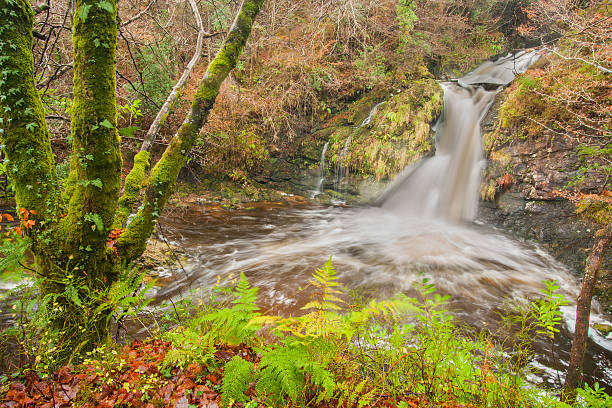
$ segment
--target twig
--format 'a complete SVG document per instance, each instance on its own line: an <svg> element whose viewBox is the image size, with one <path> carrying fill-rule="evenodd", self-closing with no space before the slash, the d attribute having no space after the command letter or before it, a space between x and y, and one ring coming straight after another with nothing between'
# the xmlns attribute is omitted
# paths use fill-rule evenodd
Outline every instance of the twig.
<svg viewBox="0 0 612 408"><path fill-rule="evenodd" d="M200 58L202 51L204 33L204 29L200 13L195 0L189 0L199 31L195 51L191 59L177 83L173 87L171 92L157 114L146 135L140 151L149 151L157 135L161 126L167 117L170 110L178 98L194 68Z"/></svg>
<svg viewBox="0 0 612 408"><path fill-rule="evenodd" d="M559 53L555 50L551 48L547 47L543 48L551 52L561 58L565 60L581 61L582 62L592 66L601 71L607 73L612 73L612 70L608 69L597 63L578 57L571 57L565 56Z"/></svg>
<svg viewBox="0 0 612 408"><path fill-rule="evenodd" d="M157 0L151 0L147 6L141 11L134 16L129 19L125 22L121 23L120 27L124 27L132 23L138 19L143 15L147 13L150 8L156 1Z"/></svg>

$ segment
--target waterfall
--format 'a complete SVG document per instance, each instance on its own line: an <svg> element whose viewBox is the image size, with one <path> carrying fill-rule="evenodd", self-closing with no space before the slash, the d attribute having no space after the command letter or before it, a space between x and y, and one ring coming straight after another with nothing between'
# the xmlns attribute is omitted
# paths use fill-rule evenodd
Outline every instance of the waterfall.
<svg viewBox="0 0 612 408"><path fill-rule="evenodd" d="M411 167L404 170L381 197L382 207L392 211L420 217L441 218L450 221L471 220L475 218L478 204L478 195L483 159L480 123L488 111L500 89L511 82L517 74L525 71L539 56L535 51L509 55L494 62L488 61L458 80L441 84L444 90L444 110L435 127L436 133L436 153L434 157L423 160ZM483 85L496 87L495 91L487 91Z"/></svg>
<svg viewBox="0 0 612 408"><path fill-rule="evenodd" d="M348 168L345 164L349 152L350 144L352 140L352 135L349 135L346 140L344 146L342 150L338 156L334 167L335 175L334 189L340 192L342 179L346 175L343 173L347 173L346 176L348 176Z"/></svg>
<svg viewBox="0 0 612 408"><path fill-rule="evenodd" d="M379 107L380 106L386 102L384 101L375 105L371 110L368 115L362 122L360 125L360 127L362 127L370 124L371 120L376 113Z"/></svg>
<svg viewBox="0 0 612 408"><path fill-rule="evenodd" d="M325 165L325 157L329 143L329 141L324 144L324 146L321 154L320 165L320 178L317 186L316 193L317 195L321 193L322 193L323 182L324 182L326 170Z"/></svg>
<svg viewBox="0 0 612 408"><path fill-rule="evenodd" d="M342 184L343 178L348 177L348 166L346 166L346 161L348 157L350 146L352 139L352 135L349 135L344 144L343 149L339 153L334 168L334 189L339 192L342 192L342 187L346 189L348 183ZM356 130L364 126L369 125L373 117L377 112L379 107L386 102L384 100L383 102L377 103L370 111L367 117L363 120L359 126L355 127Z"/></svg>

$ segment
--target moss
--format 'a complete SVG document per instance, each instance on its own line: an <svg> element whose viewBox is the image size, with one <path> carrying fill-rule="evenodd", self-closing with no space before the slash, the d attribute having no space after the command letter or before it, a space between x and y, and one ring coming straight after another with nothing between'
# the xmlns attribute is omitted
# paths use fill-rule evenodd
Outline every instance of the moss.
<svg viewBox="0 0 612 408"><path fill-rule="evenodd" d="M144 182L149 164L150 153L146 151L140 151L134 158L134 163L132 169L125 180L124 187L124 193L120 198L118 204L114 224L114 228L124 228L128 218L131 213L138 198Z"/></svg>
<svg viewBox="0 0 612 408"><path fill-rule="evenodd" d="M145 198L142 206L135 217L118 239L116 246L121 257L129 261L139 257L146 247L146 242L153 230L154 226L175 188L175 184L180 170L183 166L189 153L197 138L201 128L206 121L210 110L214 103L221 84L235 65L250 33L254 19L263 5L264 0L247 0L243 5L226 39L199 84L188 116L156 165L151 172L145 192Z"/></svg>
<svg viewBox="0 0 612 408"><path fill-rule="evenodd" d="M400 92L386 99L384 104L380 105L370 124L358 127L350 126L336 127L329 137L331 162L337 161L349 135L353 138L345 164L349 165L354 173L374 176L378 179L391 178L406 166L422 158L433 150L433 139L430 125L440 113L443 107L443 91L437 82L431 78L422 78L411 82ZM364 97L349 108L353 118L365 118L374 106L378 98ZM363 105L365 101L370 101L366 110ZM362 112L356 116L355 112Z"/></svg>
<svg viewBox="0 0 612 408"><path fill-rule="evenodd" d="M73 33L74 55L74 93L72 123L73 153L71 164L68 214L62 222L62 232L78 258L83 259L83 268L102 277L108 271L108 267L99 267L105 263L107 230L112 226L119 195L122 161L120 151L120 142L116 128L116 79L115 74L117 35L117 5L115 0L103 4L111 4L112 10L101 7L97 0L81 0L76 2L76 9ZM91 223L83 220L87 213L101 218L105 231L92 230Z"/></svg>
<svg viewBox="0 0 612 408"><path fill-rule="evenodd" d="M46 220L51 218L59 202L54 160L49 141L49 134L40 97L35 87L33 75L32 44L32 19L33 13L29 3L24 0L15 0L10 2L0 0L0 142L5 146L7 175L15 187L17 206L38 212L37 220ZM39 222L34 229L43 225Z"/></svg>

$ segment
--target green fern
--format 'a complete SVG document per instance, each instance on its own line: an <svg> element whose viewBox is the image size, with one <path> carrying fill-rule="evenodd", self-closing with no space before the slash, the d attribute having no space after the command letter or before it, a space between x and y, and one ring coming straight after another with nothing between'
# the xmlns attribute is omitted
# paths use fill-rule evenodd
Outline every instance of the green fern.
<svg viewBox="0 0 612 408"><path fill-rule="evenodd" d="M313 299L300 309L305 310L310 310L318 312L325 312L342 310L341 304L346 303L336 295L344 293L340 290L334 289L340 286L336 272L331 262L331 256L326 263L320 268L315 271L309 283L317 289L312 297Z"/></svg>
<svg viewBox="0 0 612 408"><path fill-rule="evenodd" d="M253 363L243 360L240 356L234 356L225 366L225 371L223 379L221 395L221 407L230 407L235 402L246 403L250 399L244 394L248 390L253 377L254 366Z"/></svg>
<svg viewBox="0 0 612 408"><path fill-rule="evenodd" d="M250 285L244 273L241 273L239 283L231 293L233 300L231 301L232 307L215 310L200 317L201 322L209 322L212 326L207 329L213 330L217 333L219 340L235 345L243 343L248 343L254 339L254 334L262 327L254 320L260 316L259 309L256 304L258 289Z"/></svg>
<svg viewBox="0 0 612 408"><path fill-rule="evenodd" d="M303 327L306 334L320 336L327 336L334 331L340 321L339 311L343 309L341 305L345 303L338 295L344 293L339 288L338 276L332 264L331 256L325 264L314 272L309 284L316 288L309 302L300 309L311 311L300 319L303 323Z"/></svg>
<svg viewBox="0 0 612 408"><path fill-rule="evenodd" d="M306 346L300 342L294 342L287 345L264 351L261 358L257 375L258 382L256 388L257 392L263 395L267 395L270 403L278 405L282 402L285 396L298 405L303 402L305 391L310 384L324 390L324 392L320 392L321 399L330 399L335 389L335 383L332 375L323 365L316 361L308 351Z"/></svg>
<svg viewBox="0 0 612 408"><path fill-rule="evenodd" d="M1 242L0 247L0 253L3 257L0 257L0 275L7 271L10 271L14 269L21 269L20 262L25 258L25 254L31 243L30 239L26 237L18 237L17 239L13 240L6 239Z"/></svg>

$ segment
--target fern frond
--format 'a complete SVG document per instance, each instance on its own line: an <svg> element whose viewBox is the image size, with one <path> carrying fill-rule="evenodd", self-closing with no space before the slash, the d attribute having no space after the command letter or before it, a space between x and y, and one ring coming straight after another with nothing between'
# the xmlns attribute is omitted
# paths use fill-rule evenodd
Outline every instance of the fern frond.
<svg viewBox="0 0 612 408"><path fill-rule="evenodd" d="M19 264L25 257L25 253L29 247L31 242L29 238L22 238L15 241L5 240L0 246L0 254L4 255L0 259L0 271L3 272L11 270L15 268L22 268Z"/></svg>
<svg viewBox="0 0 612 408"><path fill-rule="evenodd" d="M248 398L244 393L248 390L253 377L254 366L253 363L243 360L241 357L236 355L225 365L225 370L221 390L221 407L230 407L233 402L247 403Z"/></svg>
<svg viewBox="0 0 612 408"><path fill-rule="evenodd" d="M305 384L304 376L299 367L305 364L309 358L308 354L301 348L289 347L281 347L270 350L264 354L260 361L260 370L258 374L258 382L256 388L261 395L267 395L275 405L280 403L286 394L292 401L296 402L301 400L301 392L304 388Z"/></svg>
<svg viewBox="0 0 612 408"><path fill-rule="evenodd" d="M310 385L314 385L323 389L321 399L330 399L336 388L333 375L319 362L318 358L331 353L336 350L330 342L316 337L306 341L293 338L289 344L262 352L259 368L257 388L258 392L268 395L272 402L277 404L281 402L285 396L296 404L303 403L305 389ZM317 360L312 356L313 349L317 349Z"/></svg>
<svg viewBox="0 0 612 408"><path fill-rule="evenodd" d="M326 336L331 333L328 323L325 319L330 318L334 321L338 321L338 311L344 310L341 305L345 303L338 295L343 293L343 291L335 288L340 286L337 274L332 264L330 257L326 263L320 268L315 271L310 281L310 285L318 288L312 296L312 300L302 307L301 310L312 311L302 318L307 334L320 335Z"/></svg>
<svg viewBox="0 0 612 408"><path fill-rule="evenodd" d="M241 274L240 279L236 287L231 291L232 301L232 307L219 309L203 315L199 317L199 322L208 322L211 326L205 328L209 331L214 331L220 340L235 345L242 343L246 343L253 340L253 336L261 327L256 318L260 316L258 312L259 309L256 304L258 288L251 286L243 272Z"/></svg>

